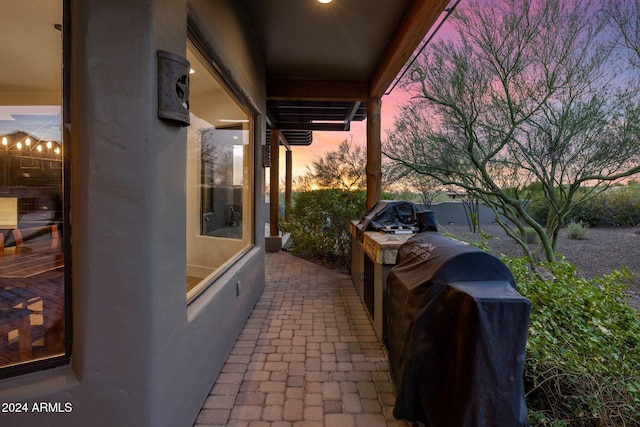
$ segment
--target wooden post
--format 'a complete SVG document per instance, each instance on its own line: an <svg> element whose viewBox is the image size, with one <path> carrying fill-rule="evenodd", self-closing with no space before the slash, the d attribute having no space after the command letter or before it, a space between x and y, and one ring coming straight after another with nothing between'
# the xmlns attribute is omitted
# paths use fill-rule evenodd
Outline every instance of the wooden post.
<svg viewBox="0 0 640 427"><path fill-rule="evenodd" d="M367 163L366 170L367 178L366 201L366 211L370 210L381 198L381 154L381 98L369 98L366 103L367 123Z"/></svg>
<svg viewBox="0 0 640 427"><path fill-rule="evenodd" d="M277 129L272 129L270 135L270 155L271 159L270 174L270 236L273 237L279 236L278 220L279 212L279 149L280 131Z"/></svg>
<svg viewBox="0 0 640 427"><path fill-rule="evenodd" d="M290 211L288 207L291 206L292 200L292 152L289 148L286 152L286 166L285 189L285 221L288 222L291 220L291 215Z"/></svg>

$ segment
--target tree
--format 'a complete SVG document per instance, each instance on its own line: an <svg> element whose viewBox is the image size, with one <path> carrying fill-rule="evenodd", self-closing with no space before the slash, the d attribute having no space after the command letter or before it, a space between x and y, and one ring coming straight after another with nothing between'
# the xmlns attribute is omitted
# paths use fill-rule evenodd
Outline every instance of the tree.
<svg viewBox="0 0 640 427"><path fill-rule="evenodd" d="M312 176L312 172L307 172L306 174L299 176L294 177L292 181L293 187L296 191L300 192L311 191L314 189L316 185Z"/></svg>
<svg viewBox="0 0 640 427"><path fill-rule="evenodd" d="M618 34L616 41L623 51L627 51L627 57L632 67L636 69L640 67L640 3L636 0L608 0L608 5L607 9L608 15L611 19L614 31Z"/></svg>
<svg viewBox="0 0 640 427"><path fill-rule="evenodd" d="M418 173L411 169L406 168L395 162L383 162L383 168L384 186L393 189L403 189L412 192L417 192L420 202L424 205L426 209L430 209L431 205L435 199L442 191L440 183L430 176Z"/></svg>
<svg viewBox="0 0 640 427"><path fill-rule="evenodd" d="M611 184L640 171L640 119L636 85L612 42L609 17L591 1L531 0L471 0L453 15L453 24L457 34L454 40L442 40L428 47L413 64L403 84L416 95L401 111L383 149L384 154L402 167L433 177L444 185L460 187L493 209L498 222L523 249L532 261L536 258L525 241L526 229L531 227L539 237L546 260L556 261L555 247L560 228L574 207L586 201ZM539 224L527 211L527 188L538 182L550 206L545 224Z"/></svg>
<svg viewBox="0 0 640 427"><path fill-rule="evenodd" d="M362 147L353 143L353 137L350 141L344 140L340 143L337 150L326 152L325 157L313 162L310 174L313 179L320 186L326 188L335 188L347 190L361 189L366 187L366 152Z"/></svg>

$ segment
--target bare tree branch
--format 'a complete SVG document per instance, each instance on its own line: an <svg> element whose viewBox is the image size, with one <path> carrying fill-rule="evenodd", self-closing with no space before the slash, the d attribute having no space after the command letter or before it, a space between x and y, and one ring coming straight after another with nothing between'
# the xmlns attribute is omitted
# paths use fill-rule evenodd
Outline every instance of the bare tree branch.
<svg viewBox="0 0 640 427"><path fill-rule="evenodd" d="M547 261L555 261L555 243L560 228L575 205L582 203L613 183L640 171L640 101L637 80L638 68L629 70L628 63L640 65L640 8L637 1L545 0L502 0L498 1L470 0L458 8L453 20L457 35L429 46L414 63L403 84L415 94L409 104L403 107L384 145L383 152L399 169L429 176L443 184L461 187L509 219L512 224L502 223L512 237L520 235L510 228L532 227L539 236ZM540 184L551 207L544 226L536 222L526 210L527 190L533 184Z"/></svg>

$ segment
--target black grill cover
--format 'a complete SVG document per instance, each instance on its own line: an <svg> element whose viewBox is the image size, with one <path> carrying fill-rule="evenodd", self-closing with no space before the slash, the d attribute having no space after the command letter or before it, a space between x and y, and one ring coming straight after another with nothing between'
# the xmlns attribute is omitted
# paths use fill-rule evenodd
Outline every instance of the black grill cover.
<svg viewBox="0 0 640 427"><path fill-rule="evenodd" d="M387 345L389 353L390 371L396 394L395 418L423 422L432 427L481 426L494 427L513 427L528 426L523 379L524 361L530 306L530 302L516 292L514 279L510 271L499 259L475 247L432 232L416 234L400 247L396 265L392 268L387 281L386 308Z"/></svg>
<svg viewBox="0 0 640 427"><path fill-rule="evenodd" d="M381 200L375 204L373 208L365 214L358 225L362 231L371 230L376 231L388 226L416 226L418 223L417 215L418 211L417 207L414 203L407 201L395 201Z"/></svg>

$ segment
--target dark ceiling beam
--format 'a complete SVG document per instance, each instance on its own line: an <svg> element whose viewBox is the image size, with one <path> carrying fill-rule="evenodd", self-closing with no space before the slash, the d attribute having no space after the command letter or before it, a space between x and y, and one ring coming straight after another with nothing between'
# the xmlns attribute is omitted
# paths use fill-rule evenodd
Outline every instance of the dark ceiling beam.
<svg viewBox="0 0 640 427"><path fill-rule="evenodd" d="M327 121L343 121L345 117L349 116L349 110L342 111L338 111L330 114L323 112L311 113L303 112L301 113L297 112L293 112L287 113L279 111L274 115L279 119L275 122L308 122L312 120Z"/></svg>
<svg viewBox="0 0 640 427"><path fill-rule="evenodd" d="M339 115L343 116L347 113L351 111L352 103L350 103L338 108L323 108L322 106L318 106L313 108L308 108L302 107L298 108L294 107L283 107L279 105L267 105L267 107L281 115L285 114L309 114L313 115L318 114Z"/></svg>
<svg viewBox="0 0 640 427"><path fill-rule="evenodd" d="M336 100L347 101L366 101L369 94L369 86L368 82L343 81L333 80L317 80L275 79L267 81L267 100L303 100L326 101Z"/></svg>
<svg viewBox="0 0 640 427"><path fill-rule="evenodd" d="M308 100L304 101L288 100L281 100L273 101L267 101L267 106L274 105L278 106L278 108L285 108L306 109L308 108L313 109L317 108L328 109L344 109L346 103L347 105L350 101L331 100L327 101L318 101Z"/></svg>
<svg viewBox="0 0 640 427"><path fill-rule="evenodd" d="M346 123L341 122L335 123L302 123L292 122L288 123L284 122L285 123L277 123L276 128L283 131L288 130L320 131L346 131L350 130L350 123Z"/></svg>
<svg viewBox="0 0 640 427"><path fill-rule="evenodd" d="M370 83L369 98L381 98L424 38L429 30L448 4L450 0L413 0L405 12L376 68Z"/></svg>

